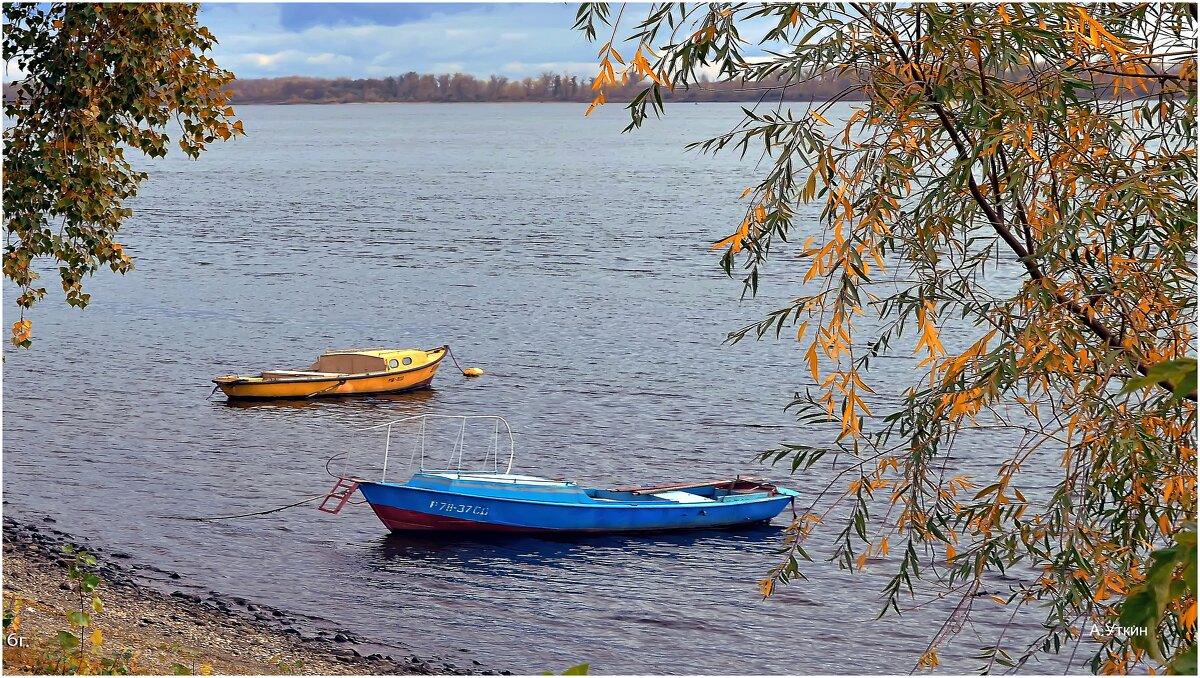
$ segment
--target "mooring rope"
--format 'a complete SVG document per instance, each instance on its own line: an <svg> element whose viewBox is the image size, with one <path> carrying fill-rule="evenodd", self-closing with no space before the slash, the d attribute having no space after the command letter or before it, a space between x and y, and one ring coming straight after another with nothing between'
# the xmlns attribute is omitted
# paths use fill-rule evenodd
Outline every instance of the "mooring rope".
<svg viewBox="0 0 1200 678"><path fill-rule="evenodd" d="M199 517L177 516L156 516L165 519L204 522L253 517L276 513L288 509L297 507L330 496L330 492L309 497L300 501L271 509L232 515ZM333 461L349 454L349 450L332 455L326 462L325 469L330 476L340 479L344 477L333 473L330 468ZM365 500L347 502L353 504L365 503Z"/></svg>
<svg viewBox="0 0 1200 678"><path fill-rule="evenodd" d="M346 476L336 474L331 471L330 466L334 461L344 456L348 456L351 451L347 450L335 454L328 458L325 465L325 472L332 477L340 479Z"/></svg>
<svg viewBox="0 0 1200 678"><path fill-rule="evenodd" d="M464 371L458 363L449 345L446 346L447 354L451 359L453 363L460 372Z"/></svg>
<svg viewBox="0 0 1200 678"><path fill-rule="evenodd" d="M464 369L457 361L449 345L445 346L447 354L451 359L453 363L463 376L468 377L477 377L483 375L483 370L477 367L473 367Z"/></svg>
<svg viewBox="0 0 1200 678"><path fill-rule="evenodd" d="M325 498L329 494L325 494L315 495L304 500L283 506L267 510L233 515L200 517L174 516L158 516L156 517L167 519L188 521L203 522L233 519L265 515L282 511L291 508L303 505L316 500Z"/></svg>

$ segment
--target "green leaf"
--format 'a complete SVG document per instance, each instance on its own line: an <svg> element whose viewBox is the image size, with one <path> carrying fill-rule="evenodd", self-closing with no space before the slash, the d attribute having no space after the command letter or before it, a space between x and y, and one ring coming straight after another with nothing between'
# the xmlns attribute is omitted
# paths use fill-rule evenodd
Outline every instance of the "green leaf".
<svg viewBox="0 0 1200 678"><path fill-rule="evenodd" d="M67 618L73 626L82 628L91 625L91 618L88 613L78 610L73 610L67 614Z"/></svg>
<svg viewBox="0 0 1200 678"><path fill-rule="evenodd" d="M1130 393L1140 389L1164 383L1168 385L1171 389L1174 399L1182 399L1197 391L1197 361L1193 357L1161 362L1151 366L1144 376L1128 380L1122 389L1121 393Z"/></svg>
<svg viewBox="0 0 1200 678"><path fill-rule="evenodd" d="M74 635L66 631L59 631L57 635L57 641L62 650L69 652L80 645L80 640Z"/></svg>
<svg viewBox="0 0 1200 678"><path fill-rule="evenodd" d="M572 666L568 668L560 674L548 671L541 674L542 675L588 675L590 664L585 663Z"/></svg>

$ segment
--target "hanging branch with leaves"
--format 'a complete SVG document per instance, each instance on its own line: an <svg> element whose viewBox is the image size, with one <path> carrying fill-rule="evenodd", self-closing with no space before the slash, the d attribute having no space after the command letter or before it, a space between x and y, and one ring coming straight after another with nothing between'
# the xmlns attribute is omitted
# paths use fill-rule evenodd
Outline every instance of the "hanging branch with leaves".
<svg viewBox="0 0 1200 678"><path fill-rule="evenodd" d="M1030 646L1008 647L1004 632L980 652L984 669L1017 668L1078 641L1091 623L1105 628L1132 617L1153 628L1149 636L1119 632L1102 639L1091 661L1094 671L1125 672L1142 663L1184 672L1195 667L1196 590L1186 567L1158 555L1193 538L1196 503L1196 114L1195 6L1183 4L718 4L652 4L624 30L613 20L608 46L643 45L656 57L637 70L645 88L628 106L633 130L650 115L663 115L660 88L687 89L710 77L744 86L752 100L732 131L691 145L703 152L763 153L762 181L743 192L747 212L731 234L716 241L726 273L742 270L745 293L757 294L766 262L785 252L798 260L804 288L789 304L730 334L733 341L794 333L810 379L790 405L804 423L828 426L830 445L790 444L762 455L801 473L832 460L833 480L789 528L787 555L762 583L764 595L799 575L818 535L832 534L832 560L849 569L894 566L884 608L899 613L919 581L962 598L916 665L935 667L938 648L975 610L970 597L993 572L1020 580L991 604L1043 609L1044 635ZM965 432L1011 431L1019 442L984 475L962 473L953 443ZM794 110L782 104L786 88L819 79L853 81L842 97ZM918 356L913 380L877 395L871 369L881 356ZM591 38L611 21L607 5L584 5L575 26ZM1027 471L1059 466L1054 488L1031 491ZM1014 286L987 274L999 265L1023 274ZM822 208L815 223L797 217L806 203ZM839 118L832 107L844 96L849 112Z"/></svg>
<svg viewBox="0 0 1200 678"><path fill-rule="evenodd" d="M125 154L134 149L154 158L165 156L173 133L181 150L195 159L215 139L227 140L244 133L241 121L234 120L225 87L234 77L207 56L217 39L197 21L198 4L143 3L83 4L6 3L4 9L3 55L7 65L22 72L18 95L5 103L6 128L3 196L6 240L2 273L21 290L15 301L22 314L12 327L12 343L29 347L33 324L24 313L48 293L39 283L44 270L54 265L68 304L83 308L91 298L83 289L83 279L104 267L124 275L134 264L116 238L123 221L133 213L126 205L147 173L133 169Z"/></svg>

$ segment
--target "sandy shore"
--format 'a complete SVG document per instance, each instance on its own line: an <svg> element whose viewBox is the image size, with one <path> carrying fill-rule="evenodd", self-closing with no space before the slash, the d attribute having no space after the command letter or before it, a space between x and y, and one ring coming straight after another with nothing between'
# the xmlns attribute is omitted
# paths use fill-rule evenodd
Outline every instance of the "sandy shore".
<svg viewBox="0 0 1200 678"><path fill-rule="evenodd" d="M3 592L6 609L14 598L20 599L20 630L5 639L3 672L28 672L47 651L57 648L57 632L70 629L65 614L79 607L79 592L67 574L67 557L61 552L64 542L82 546L99 558L96 570L102 581L96 593L104 600L104 611L93 616L104 637L99 655L107 656L126 649L138 652L137 673L169 675L183 667L190 673L251 674L379 675L468 674L496 675L464 652L459 658L418 657L398 651L389 656L376 649L384 647L335 628L325 620L299 616L213 591L204 596L164 587L162 582L177 580L180 575L133 563L128 554L103 552L57 529L51 518L20 522L3 518Z"/></svg>

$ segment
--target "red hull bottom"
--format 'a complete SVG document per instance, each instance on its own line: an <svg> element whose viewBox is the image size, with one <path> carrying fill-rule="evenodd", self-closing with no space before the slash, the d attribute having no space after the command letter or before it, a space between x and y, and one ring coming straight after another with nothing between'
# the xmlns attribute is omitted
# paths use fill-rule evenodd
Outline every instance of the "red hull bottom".
<svg viewBox="0 0 1200 678"><path fill-rule="evenodd" d="M446 531L469 532L547 532L543 529L496 525L445 516L440 516L379 505L372 505L372 509L388 529L394 531Z"/></svg>

